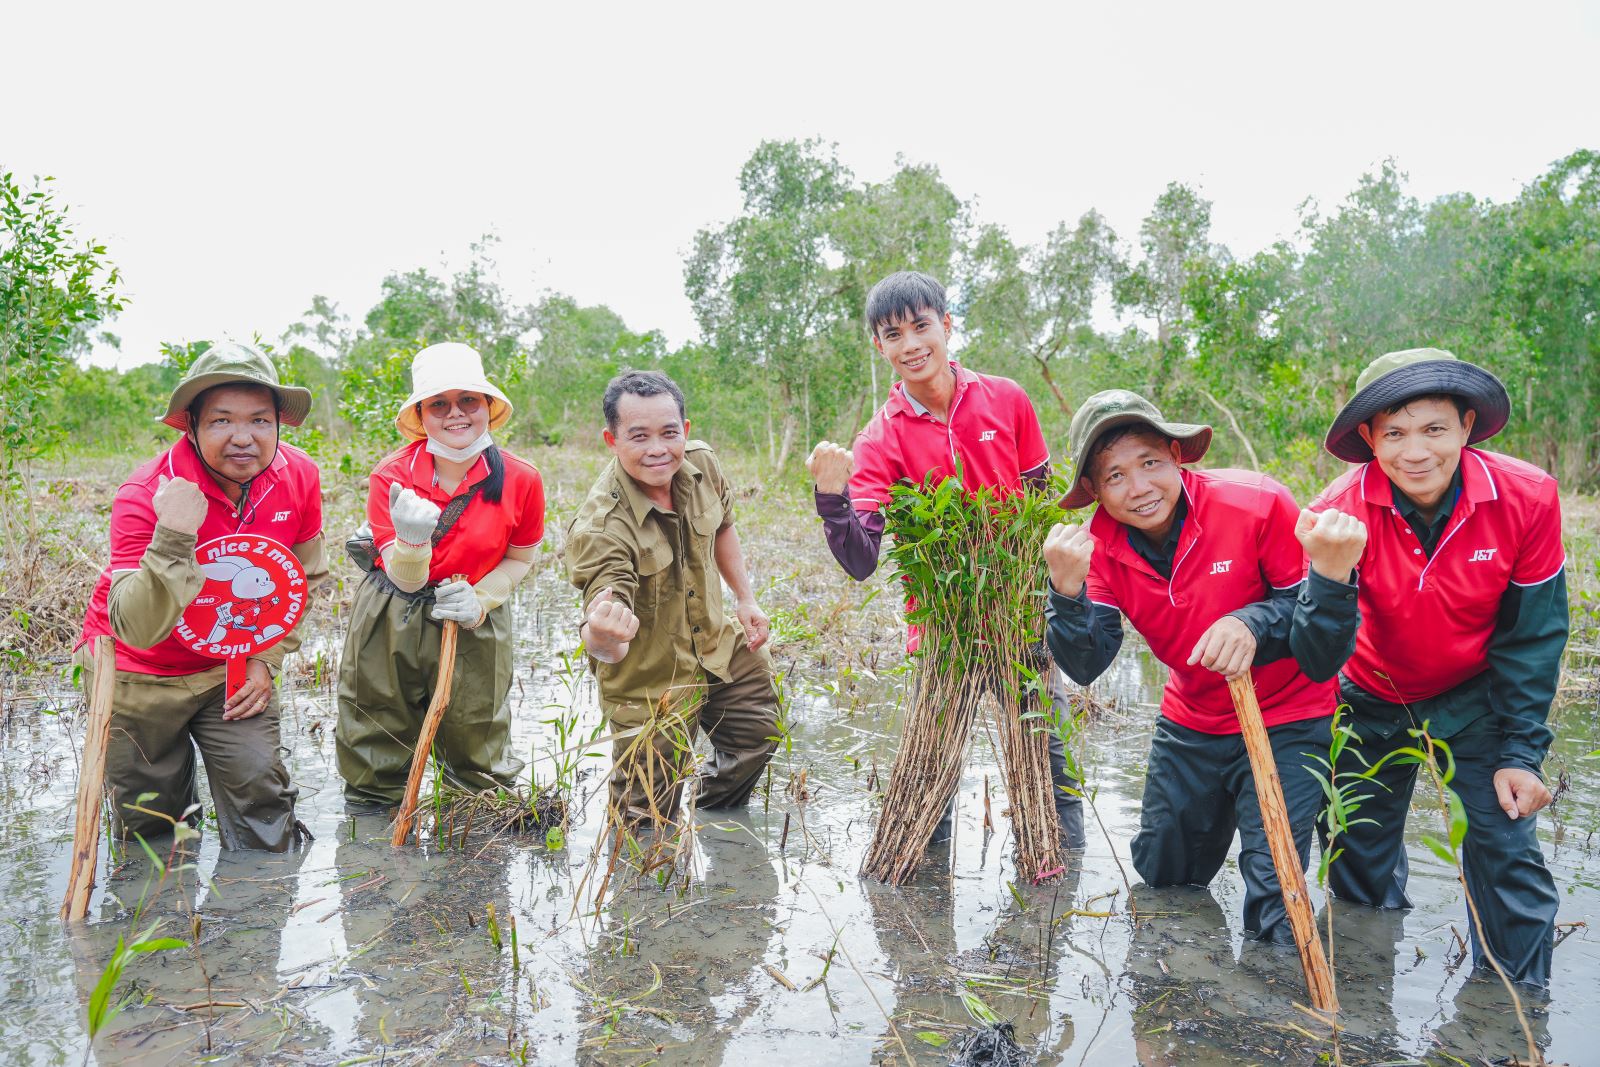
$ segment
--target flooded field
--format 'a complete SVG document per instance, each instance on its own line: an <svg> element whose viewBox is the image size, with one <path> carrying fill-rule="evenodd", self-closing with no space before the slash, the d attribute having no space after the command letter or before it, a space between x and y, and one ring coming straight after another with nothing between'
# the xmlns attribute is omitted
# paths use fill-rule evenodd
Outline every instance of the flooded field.
<svg viewBox="0 0 1600 1067"><path fill-rule="evenodd" d="M1244 942L1240 929L1241 883L1231 862L1210 890L1128 890L1119 869L1128 865L1161 671L1134 647L1093 690L1101 709L1087 728L1083 754L1101 828L1091 819L1089 848L1058 885L1021 885L1013 866L994 746L980 729L960 794L957 834L904 889L885 888L856 876L898 737L900 632L886 581L850 586L832 570L812 520L796 507L785 526L746 539L777 637L789 737L746 813L699 820L689 866L639 875L627 854L613 864L599 806L607 758L578 759L574 812L564 842L502 830L493 820L431 828L421 848L391 849L384 817L347 815L334 765L332 678L339 647L337 623L325 608L283 691L283 739L313 842L299 855L222 854L206 832L191 863L162 876L136 848L100 875L88 923L68 932L57 919L69 858L81 702L68 683L37 676L8 695L0 743L0 977L4 991L0 1061L13 1064L140 1063L836 1064L943 1063L985 1010L1014 1025L1017 1041L1040 1064L1217 1064L1333 1062L1327 1030L1303 1012L1298 956ZM1456 873L1419 843L1439 814L1419 800L1411 814L1413 911L1401 915L1337 904L1334 924L1344 1063L1491 1063L1527 1053L1499 983L1469 982L1458 941L1468 930ZM1527 1012L1550 1062L1599 1063L1600 1023L1592 1005L1600 976L1600 778L1598 693L1591 672L1565 687L1549 772L1564 788L1539 828L1563 898L1552 997ZM517 599L520 670L512 693L518 750L547 784L562 737L591 737L598 723L593 683L570 655L576 643L574 597L549 556ZM119 945L145 937L176 937L194 946L129 955L108 1005L127 1005L90 1040L89 1018L108 998L94 994ZM984 834L985 789L999 833Z"/></svg>

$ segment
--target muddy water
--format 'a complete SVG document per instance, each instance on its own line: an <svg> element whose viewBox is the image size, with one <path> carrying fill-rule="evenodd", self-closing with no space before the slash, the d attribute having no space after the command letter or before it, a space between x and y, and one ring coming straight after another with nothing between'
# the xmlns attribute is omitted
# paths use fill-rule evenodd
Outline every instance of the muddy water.
<svg viewBox="0 0 1600 1067"><path fill-rule="evenodd" d="M0 751L0 973L5 999L1 1061L23 1065L84 1062L89 998L117 943L158 922L162 934L191 940L191 912L202 919L197 955L192 948L134 956L112 1000L128 1002L92 1043L98 1062L383 1063L869 1063L906 1058L943 1064L970 1021L963 990L1015 1025L1019 1042L1042 1064L1308 1063L1330 1049L1323 1031L1293 1005L1304 998L1296 957L1245 943L1240 928L1241 883L1231 862L1209 891L1135 889L1135 918L1121 876L1136 819L1160 671L1131 649L1095 692L1114 705L1089 728L1085 755L1103 827L1060 886L1019 886L1009 853L994 750L980 733L962 789L954 847L934 850L914 883L895 891L856 878L876 802L868 783L892 761L901 677L823 666L795 668L787 682L792 747L776 757L770 792L737 817L702 819L688 871L662 886L618 863L597 918L592 903L610 854L595 843L605 760L583 760L578 795L587 799L563 847L475 828L464 848L391 849L382 817L346 815L333 760L331 691L307 672L285 686L284 739L314 843L299 856L222 855L208 833L191 865L161 878L137 855L101 876L87 926L66 934L56 919L68 860L79 707L73 693L11 707ZM1412 911L1402 915L1341 906L1334 916L1346 1063L1492 1061L1525 1048L1499 985L1467 981L1452 931L1467 932L1456 877L1415 839L1437 815L1419 805L1412 814ZM1561 922L1600 923L1600 762L1580 758L1600 746L1594 690L1563 703L1551 767L1568 773L1568 789L1540 832L1563 895ZM561 670L560 651L573 645L568 594L548 567L517 602L526 664L513 691L517 744L526 759L553 751L555 710L576 700L585 734L596 723L592 683ZM1528 1012L1552 1062L1599 1063L1600 931L1578 925L1557 946L1554 997ZM988 780L1001 833L985 837L983 791ZM497 952L486 929L492 903L504 946ZM508 942L515 917L517 966Z"/></svg>

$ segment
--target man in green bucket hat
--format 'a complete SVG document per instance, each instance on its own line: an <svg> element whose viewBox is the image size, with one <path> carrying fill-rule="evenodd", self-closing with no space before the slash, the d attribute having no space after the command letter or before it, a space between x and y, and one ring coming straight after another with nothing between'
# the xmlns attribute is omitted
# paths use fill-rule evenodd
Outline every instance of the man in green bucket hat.
<svg viewBox="0 0 1600 1067"><path fill-rule="evenodd" d="M1306 864L1323 793L1312 771L1327 756L1335 697L1332 666L1319 675L1302 669L1296 657L1308 642L1348 646L1355 634L1356 604L1350 575L1365 536L1360 523L1333 511L1316 520L1301 514L1286 487L1247 470L1186 470L1204 456L1213 435L1210 426L1168 421L1148 399L1118 388L1091 396L1076 412L1069 432L1076 484L1061 504L1071 510L1099 503L1090 522L1055 526L1043 547L1049 570L1048 643L1058 665L1078 684L1089 684L1110 665L1121 644L1124 615L1170 672L1152 742L1138 834L1131 847L1134 866L1147 885L1207 885L1220 870L1237 830L1241 840L1239 867L1245 884L1244 929L1251 938L1286 945L1294 943L1227 679L1247 672L1254 681L1301 864Z"/></svg>
<svg viewBox="0 0 1600 1067"><path fill-rule="evenodd" d="M1338 509L1364 521L1370 534L1359 563L1361 623L1353 653L1317 664L1318 671L1342 667L1339 685L1368 765L1383 764L1357 823L1338 838L1344 854L1330 869L1331 887L1342 898L1382 908L1409 908L1405 825L1418 765L1385 760L1396 749L1423 744L1409 732L1423 727L1449 747L1456 772L1451 783L1468 816L1461 853L1466 881L1489 945L1482 944L1476 922L1469 922L1475 965L1484 966L1487 947L1513 981L1543 988L1549 981L1558 896L1537 837L1535 815L1553 799L1540 771L1554 735L1547 724L1569 628L1558 485L1544 470L1507 456L1469 446L1497 435L1509 420L1510 400L1498 377L1441 349L1421 348L1387 353L1367 365L1327 434L1325 448L1353 465L1312 503L1311 510Z"/></svg>
<svg viewBox="0 0 1600 1067"><path fill-rule="evenodd" d="M318 468L305 453L279 440L280 425L299 426L310 408L310 391L281 384L271 358L252 345L224 341L201 354L178 385L160 421L183 433L170 448L135 470L119 490L112 506L109 559L89 602L77 653L92 689L90 641L105 634L115 637L116 675L106 774L119 827L148 837L170 831L174 821L198 822L195 750L204 758L223 849L286 851L301 828L294 818L295 790L279 755L279 707L274 680L285 655L299 645L298 629L247 661L245 683L232 697L226 696L223 662L192 650L173 630L207 580L196 557L197 545L224 535L262 535L292 547L309 593L326 577Z"/></svg>

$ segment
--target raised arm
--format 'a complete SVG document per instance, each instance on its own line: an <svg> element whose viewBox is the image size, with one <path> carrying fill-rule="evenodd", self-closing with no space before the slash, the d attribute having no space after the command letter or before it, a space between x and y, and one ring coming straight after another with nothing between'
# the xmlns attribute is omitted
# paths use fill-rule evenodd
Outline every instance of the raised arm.
<svg viewBox="0 0 1600 1067"><path fill-rule="evenodd" d="M875 508L857 510L849 496L850 481L855 470L853 453L834 443L823 440L815 447L806 462L815 484L814 500L817 513L823 521L826 540L835 559L851 578L862 581L874 574L877 565L885 523L881 512Z"/></svg>
<svg viewBox="0 0 1600 1067"><path fill-rule="evenodd" d="M181 615L204 585L204 576L194 558L198 531L208 508L200 488L186 479L162 477L153 498L140 486L124 486L113 505L112 581L108 598L109 623L117 638L132 647L151 648L169 635Z"/></svg>

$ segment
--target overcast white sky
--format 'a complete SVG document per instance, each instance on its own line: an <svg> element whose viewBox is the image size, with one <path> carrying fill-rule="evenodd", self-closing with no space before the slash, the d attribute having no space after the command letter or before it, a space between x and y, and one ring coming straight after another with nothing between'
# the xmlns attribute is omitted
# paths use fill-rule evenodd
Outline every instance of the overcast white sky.
<svg viewBox="0 0 1600 1067"><path fill-rule="evenodd" d="M52 174L82 233L105 242L124 273L131 304L115 322L124 366L154 358L159 340L279 334L322 292L359 321L387 272L462 261L479 234L498 232L503 282L523 300L549 288L613 307L636 329L661 328L675 344L695 334L681 268L695 231L738 212L737 169L762 138L824 137L862 180L888 177L897 155L937 165L954 191L1025 241L1095 206L1128 238L1168 180L1195 182L1214 203L1214 237L1244 255L1293 230L1296 205L1308 195L1333 203L1385 157L1395 156L1422 198L1460 190L1504 200L1573 148L1600 146L1600 12L1595 3L1388 4L1099 5L1092 11L997 4L571 4L546 12L531 4L13 4L0 8L6 101L0 108L0 165L21 175Z"/></svg>

